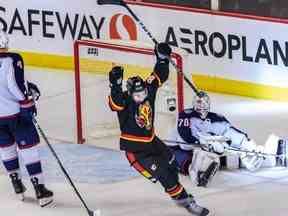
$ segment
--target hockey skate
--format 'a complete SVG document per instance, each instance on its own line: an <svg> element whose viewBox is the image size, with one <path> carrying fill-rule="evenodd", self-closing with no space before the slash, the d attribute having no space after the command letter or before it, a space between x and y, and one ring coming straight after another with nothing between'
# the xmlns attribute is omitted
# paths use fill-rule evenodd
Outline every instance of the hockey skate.
<svg viewBox="0 0 288 216"><path fill-rule="evenodd" d="M34 187L37 200L39 201L39 205L42 207L44 207L50 205L53 201L53 192L48 190L45 186L44 184L39 184L38 179L36 178L32 178L31 181Z"/></svg>
<svg viewBox="0 0 288 216"><path fill-rule="evenodd" d="M13 173L9 175L10 178L15 192L18 197L19 195L19 199L22 201L24 201L25 197L24 194L26 190L26 189L21 180L19 177L18 173Z"/></svg>
<svg viewBox="0 0 288 216"><path fill-rule="evenodd" d="M184 207L191 215L198 216L205 216L209 214L209 210L206 208L199 206L194 199L192 195L189 195L189 197L185 199L179 200L175 200L176 204L181 207Z"/></svg>

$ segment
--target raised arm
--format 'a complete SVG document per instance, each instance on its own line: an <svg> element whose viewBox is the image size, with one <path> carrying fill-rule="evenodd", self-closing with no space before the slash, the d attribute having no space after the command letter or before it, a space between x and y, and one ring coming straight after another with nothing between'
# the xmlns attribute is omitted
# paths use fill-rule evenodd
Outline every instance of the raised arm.
<svg viewBox="0 0 288 216"><path fill-rule="evenodd" d="M156 45L155 50L156 59L157 61L154 67L154 69L149 78L146 80L147 84L154 88L158 88L168 79L169 75L169 62L168 57L169 59L172 51L168 44L166 43L158 43L160 44Z"/></svg>
<svg viewBox="0 0 288 216"><path fill-rule="evenodd" d="M110 96L108 97L109 103L109 105L112 111L120 111L124 110L126 106L126 102L123 91L122 87L123 77L123 68L119 66L115 66L117 67L113 67L109 74L110 90L111 88Z"/></svg>

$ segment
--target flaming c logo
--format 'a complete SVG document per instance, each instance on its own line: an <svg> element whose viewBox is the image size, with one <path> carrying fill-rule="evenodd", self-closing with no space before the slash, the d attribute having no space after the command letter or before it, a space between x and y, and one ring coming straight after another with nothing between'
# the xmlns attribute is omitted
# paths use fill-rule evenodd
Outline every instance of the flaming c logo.
<svg viewBox="0 0 288 216"><path fill-rule="evenodd" d="M122 39L137 40L137 28L136 24L133 19L129 16L124 14L118 13L111 18L110 25L110 38L113 39Z"/></svg>

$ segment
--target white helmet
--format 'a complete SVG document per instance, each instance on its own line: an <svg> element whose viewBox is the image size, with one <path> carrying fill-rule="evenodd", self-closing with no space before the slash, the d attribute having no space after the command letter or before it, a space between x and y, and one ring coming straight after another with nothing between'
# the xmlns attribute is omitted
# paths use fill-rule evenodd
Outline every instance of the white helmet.
<svg viewBox="0 0 288 216"><path fill-rule="evenodd" d="M193 99L193 109L201 115L199 116L203 119L205 119L210 111L210 98L207 93L203 92L205 91L200 91L198 95L196 95Z"/></svg>
<svg viewBox="0 0 288 216"><path fill-rule="evenodd" d="M9 40L8 36L6 32L2 30L0 30L0 49L6 49L8 48Z"/></svg>

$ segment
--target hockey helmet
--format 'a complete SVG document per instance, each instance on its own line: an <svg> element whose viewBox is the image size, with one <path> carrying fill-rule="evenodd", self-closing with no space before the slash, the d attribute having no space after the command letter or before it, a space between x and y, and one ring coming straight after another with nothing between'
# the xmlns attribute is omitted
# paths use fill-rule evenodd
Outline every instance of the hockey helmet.
<svg viewBox="0 0 288 216"><path fill-rule="evenodd" d="M199 116L203 119L205 119L210 111L210 98L206 92L202 91L200 91L199 94L194 97L193 102L193 109L201 115Z"/></svg>
<svg viewBox="0 0 288 216"><path fill-rule="evenodd" d="M130 77L127 81L127 88L128 94L132 96L133 100L137 103L142 103L146 98L148 93L147 90L146 85L143 79L139 76L133 76L135 77Z"/></svg>
<svg viewBox="0 0 288 216"><path fill-rule="evenodd" d="M9 40L8 36L6 32L2 30L0 30L0 49L8 49Z"/></svg>

